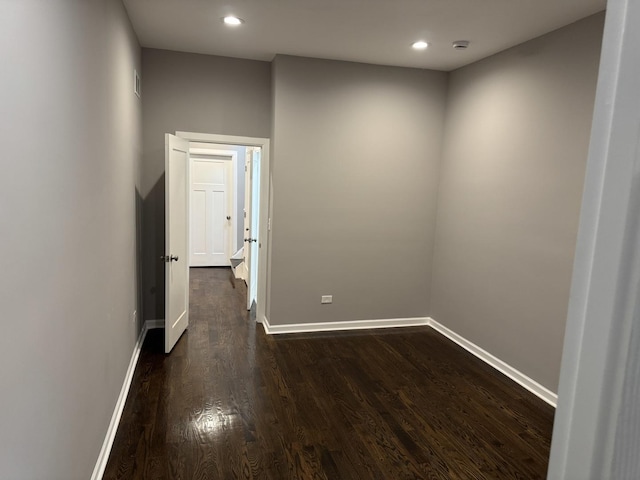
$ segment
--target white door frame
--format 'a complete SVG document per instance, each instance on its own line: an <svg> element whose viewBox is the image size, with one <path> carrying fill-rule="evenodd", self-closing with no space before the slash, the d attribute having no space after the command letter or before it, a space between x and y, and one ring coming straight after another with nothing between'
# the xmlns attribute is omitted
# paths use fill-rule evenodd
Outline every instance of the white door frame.
<svg viewBox="0 0 640 480"><path fill-rule="evenodd" d="M269 253L271 236L270 201L271 176L270 171L270 139L266 138L237 136L177 131L176 136L195 142L256 147L261 147L260 203L260 210L259 214L260 230L258 237L260 246L258 258L258 284L256 322L266 323L266 316L270 276L268 271L269 263Z"/></svg>
<svg viewBox="0 0 640 480"><path fill-rule="evenodd" d="M229 257L233 255L237 248L237 212L238 208L237 189L238 176L237 167L237 152L229 150L201 148L197 147L189 147L189 164L190 168L189 173L189 191L191 195L192 174L191 173L194 159L190 155L203 156L208 156L227 157L229 162L231 163L232 175L231 195L232 199L232 208L231 233L229 241L231 245L229 252ZM191 246L189 243L189 260L191 257ZM191 212L189 209L189 222L191 217ZM189 232L191 232L191 225L189 225Z"/></svg>
<svg viewBox="0 0 640 480"><path fill-rule="evenodd" d="M636 392L640 387L640 379L637 373L640 363L640 298L637 291L640 280L640 255L637 247L640 236L638 213L640 206L640 97L637 92L640 64L640 3L635 0L608 0L602 51L580 221L574 264L558 396L558 406L555 417L548 476L550 480L578 479L587 480L639 478L640 468L637 458L637 447L640 436L640 409Z"/></svg>

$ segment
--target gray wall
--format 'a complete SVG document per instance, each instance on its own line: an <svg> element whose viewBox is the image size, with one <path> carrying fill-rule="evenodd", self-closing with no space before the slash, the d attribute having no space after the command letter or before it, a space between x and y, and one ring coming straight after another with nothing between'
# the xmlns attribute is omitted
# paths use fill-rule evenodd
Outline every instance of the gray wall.
<svg viewBox="0 0 640 480"><path fill-rule="evenodd" d="M259 137L269 137L271 126L271 63L151 49L142 49L143 145L144 247L144 281L145 303L144 313L146 319L164 319L164 265L158 260L164 249L164 134L179 131Z"/></svg>
<svg viewBox="0 0 640 480"><path fill-rule="evenodd" d="M431 316L555 391L557 383L571 269L595 86L602 22L601 14L449 74L437 72L281 56L272 64L244 60L143 49L145 276L145 318L163 318L163 267L156 260L164 250L164 133L185 130L272 138L273 225L269 272L271 276L267 313L272 324ZM333 293L334 305L321 306L319 296Z"/></svg>
<svg viewBox="0 0 640 480"><path fill-rule="evenodd" d="M136 307L136 254L140 204L138 190L142 106L133 92L133 69L139 66L139 47L120 0L71 1L19 0L0 3L0 56L2 63L0 102L2 106L1 137L4 141L3 173L0 177L0 242L3 254L0 299L3 334L0 338L0 383L2 390L0 414L0 479L85 480L91 476L121 388L139 330L131 318Z"/></svg>
<svg viewBox="0 0 640 480"><path fill-rule="evenodd" d="M447 73L283 56L278 56L274 62L273 137L273 215L269 320L273 325L367 319L422 317L430 312L429 298L438 170L447 84ZM320 297L326 294L334 295L333 305L320 305Z"/></svg>
<svg viewBox="0 0 640 480"><path fill-rule="evenodd" d="M442 173L439 187L436 244L433 269L432 316L438 321L482 347L552 390L557 390L574 250L594 101L604 16L599 14L451 73Z"/></svg>

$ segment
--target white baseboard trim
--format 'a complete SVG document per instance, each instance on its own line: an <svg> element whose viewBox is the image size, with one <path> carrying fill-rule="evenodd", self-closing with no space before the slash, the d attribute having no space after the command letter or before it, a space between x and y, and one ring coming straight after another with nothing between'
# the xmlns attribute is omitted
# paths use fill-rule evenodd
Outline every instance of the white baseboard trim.
<svg viewBox="0 0 640 480"><path fill-rule="evenodd" d="M136 342L124 380L102 447L92 474L91 480L101 480L103 476L123 411L129 391L141 349L143 343L149 329L164 327L164 320L146 320Z"/></svg>
<svg viewBox="0 0 640 480"><path fill-rule="evenodd" d="M510 365L470 341L429 317L346 321L301 324L271 325L266 317L261 320L265 331L269 335L297 333L304 333L382 328L429 326L435 330L488 364L538 397L553 407L557 407L557 394L553 392Z"/></svg>
<svg viewBox="0 0 640 480"><path fill-rule="evenodd" d="M429 317L429 325L435 330L488 364L508 377L553 407L557 407L557 394L548 389L510 365L491 354L477 345Z"/></svg>
<svg viewBox="0 0 640 480"><path fill-rule="evenodd" d="M329 322L301 324L271 325L266 317L262 322L266 333L273 335L278 334L301 333L350 330L371 329L405 327L428 326L430 320L426 317L419 317L415 318L383 319Z"/></svg>

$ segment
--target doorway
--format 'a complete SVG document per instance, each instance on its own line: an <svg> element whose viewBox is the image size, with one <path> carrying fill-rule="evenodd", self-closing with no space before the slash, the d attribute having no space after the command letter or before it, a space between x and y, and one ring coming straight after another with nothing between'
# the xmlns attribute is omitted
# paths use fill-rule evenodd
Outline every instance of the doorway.
<svg viewBox="0 0 640 480"><path fill-rule="evenodd" d="M176 132L176 136L189 142L189 152L195 159L211 162L223 162L225 154L230 165L234 162L233 155L228 154L236 148L235 166L228 167L232 173L236 193L230 197L228 190L219 185L211 190L216 192L219 199L226 198L227 205L217 212L226 225L226 237L219 232L216 240L219 245L226 240L232 247L233 252L227 252L225 265L230 265L229 258L241 255L243 280L247 282L247 310L254 308L256 321L263 324L267 308L268 254L270 239L270 213L269 139L263 138L245 137L187 132ZM205 237L206 231L194 231L190 224L189 229L192 235L198 234L201 242ZM224 175L224 165L218 163L218 178ZM205 194L199 193L200 207L207 201ZM192 165L190 176L194 180L195 170ZM196 200L191 196L192 208ZM228 202L233 202L233 207L228 206ZM238 150L244 148L244 155ZM204 168L212 169L210 164Z"/></svg>
<svg viewBox="0 0 640 480"><path fill-rule="evenodd" d="M189 147L190 184L189 195L189 267L221 267L230 265L230 258L237 249L237 227L239 210L244 208L244 201L238 202L238 155L244 151L237 147L217 146L213 148L206 144L190 142Z"/></svg>

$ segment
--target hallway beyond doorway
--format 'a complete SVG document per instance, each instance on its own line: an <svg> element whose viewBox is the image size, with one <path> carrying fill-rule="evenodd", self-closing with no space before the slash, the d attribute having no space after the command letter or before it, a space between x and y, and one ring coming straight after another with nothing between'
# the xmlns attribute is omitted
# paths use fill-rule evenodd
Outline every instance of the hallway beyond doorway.
<svg viewBox="0 0 640 480"><path fill-rule="evenodd" d="M164 355L162 330L150 331L145 342L103 479L154 479L185 478L212 479L252 478L283 479L464 478L545 478L554 409L445 338L429 328L267 336L261 326L250 320L245 303L246 288L243 282L233 284L229 268L200 268L191 270L190 326L169 355Z"/></svg>

